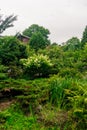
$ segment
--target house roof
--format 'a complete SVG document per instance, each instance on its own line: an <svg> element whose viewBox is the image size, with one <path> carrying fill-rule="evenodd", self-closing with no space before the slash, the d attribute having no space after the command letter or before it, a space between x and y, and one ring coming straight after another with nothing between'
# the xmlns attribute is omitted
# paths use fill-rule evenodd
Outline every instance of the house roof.
<svg viewBox="0 0 87 130"><path fill-rule="evenodd" d="M20 38L25 38L29 39L31 38L27 36L19 33L15 35L17 36L15 37Z"/></svg>

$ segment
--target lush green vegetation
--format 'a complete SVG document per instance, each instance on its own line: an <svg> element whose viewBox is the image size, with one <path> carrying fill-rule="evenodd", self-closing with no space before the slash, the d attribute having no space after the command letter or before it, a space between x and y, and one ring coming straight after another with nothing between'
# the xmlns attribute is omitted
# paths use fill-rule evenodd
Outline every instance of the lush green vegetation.
<svg viewBox="0 0 87 130"><path fill-rule="evenodd" d="M47 44L48 38L49 30L45 29L42 27L34 25L28 29L24 31L24 34L29 34L33 43L32 45L30 44L25 45L24 43L20 42L17 38L12 36L10 37L4 37L0 38L0 130L86 130L87 126L87 44L83 42L86 37L83 36L82 41L75 37L72 38L62 45L55 44ZM40 34L41 38L41 42L39 42L37 47L38 39L33 36ZM42 42L44 38L45 42Z"/></svg>

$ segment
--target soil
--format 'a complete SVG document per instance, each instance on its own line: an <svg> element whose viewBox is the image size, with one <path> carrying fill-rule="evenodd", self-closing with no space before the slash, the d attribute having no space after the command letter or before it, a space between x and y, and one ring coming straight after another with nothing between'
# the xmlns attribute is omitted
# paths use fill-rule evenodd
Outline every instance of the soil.
<svg viewBox="0 0 87 130"><path fill-rule="evenodd" d="M11 107L9 106L15 102L15 100L9 100L11 101L8 100L6 101L0 102L0 111L2 111L8 108L9 107Z"/></svg>

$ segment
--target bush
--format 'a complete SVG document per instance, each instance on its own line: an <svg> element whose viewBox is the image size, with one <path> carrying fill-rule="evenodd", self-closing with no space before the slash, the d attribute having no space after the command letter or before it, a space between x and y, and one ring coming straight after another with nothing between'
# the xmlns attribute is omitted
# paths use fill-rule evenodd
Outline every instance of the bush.
<svg viewBox="0 0 87 130"><path fill-rule="evenodd" d="M0 80L2 80L8 78L7 73L7 69L9 68L3 65L0 65Z"/></svg>
<svg viewBox="0 0 87 130"><path fill-rule="evenodd" d="M0 67L0 72L5 72L3 73L7 72L8 67L5 66L1 64Z"/></svg>
<svg viewBox="0 0 87 130"><path fill-rule="evenodd" d="M30 76L36 77L41 76L39 77L46 76L47 77L50 73L50 72L52 65L50 61L47 56L39 55L35 55L27 59L22 59L20 60L21 64L25 67L25 72Z"/></svg>
<svg viewBox="0 0 87 130"><path fill-rule="evenodd" d="M4 73L0 73L0 80L7 79L9 77Z"/></svg>
<svg viewBox="0 0 87 130"><path fill-rule="evenodd" d="M18 63L19 59L23 58L27 58L28 54L28 52L27 47L23 44L17 39L14 37L7 37L3 38L2 44L0 48L0 57L1 63L5 65L9 65L13 63L16 64Z"/></svg>
<svg viewBox="0 0 87 130"><path fill-rule="evenodd" d="M59 75L63 77L76 78L81 78L82 76L82 75L77 69L73 68L72 68L66 67L68 68L64 68L59 71Z"/></svg>
<svg viewBox="0 0 87 130"><path fill-rule="evenodd" d="M19 78L23 75L23 71L20 67L16 66L9 66L8 72L8 76L12 78Z"/></svg>

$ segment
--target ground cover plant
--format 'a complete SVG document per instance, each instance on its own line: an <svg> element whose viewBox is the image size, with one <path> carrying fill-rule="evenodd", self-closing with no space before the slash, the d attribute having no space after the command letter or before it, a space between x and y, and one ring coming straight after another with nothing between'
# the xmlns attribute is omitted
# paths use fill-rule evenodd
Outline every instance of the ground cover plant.
<svg viewBox="0 0 87 130"><path fill-rule="evenodd" d="M78 80L59 78L54 76L47 79L26 80L15 80L11 79L7 82L5 79L4 82L5 83L1 82L6 85L1 89L0 94L4 94L5 95L0 98L3 98L4 102L7 100L15 100L16 105L18 104L20 105L15 107L17 108L15 109L13 109L11 105L11 108L9 108L14 110L12 110L13 112L11 113L17 114L19 114L13 117L13 115L10 115L11 121L14 120L16 120L16 116L18 116L19 120L17 125L19 126L13 126L15 127L11 129L27 129L27 127L26 125L22 126L20 126L24 121L27 122L28 127L30 127L29 124L28 119L25 119L29 117L30 119L31 112L32 112L35 119L34 125L38 126L37 129L51 129L49 128L56 129L73 129L71 130L77 129L75 130L81 129L85 130L85 129L87 125L87 109L86 111L87 103L87 82L83 80ZM7 115L6 113L3 112L8 110L8 108L5 108L7 109L1 112L1 118L2 122L4 118L4 122L2 124L2 128L8 129L10 128L10 124L8 122L9 113L7 111ZM20 122L23 115L25 117L23 121L21 124ZM16 113L16 109L21 112ZM31 123L32 126L31 126L33 130L33 123L32 125ZM13 87L9 87L10 84ZM22 112L22 115L21 117L20 115ZM6 82L8 85L5 84ZM2 116L3 114L4 113L4 116Z"/></svg>

